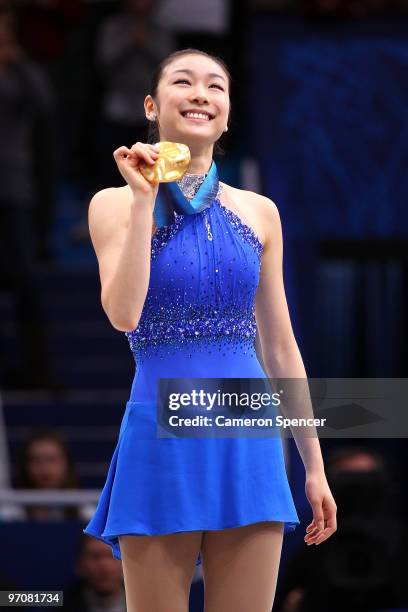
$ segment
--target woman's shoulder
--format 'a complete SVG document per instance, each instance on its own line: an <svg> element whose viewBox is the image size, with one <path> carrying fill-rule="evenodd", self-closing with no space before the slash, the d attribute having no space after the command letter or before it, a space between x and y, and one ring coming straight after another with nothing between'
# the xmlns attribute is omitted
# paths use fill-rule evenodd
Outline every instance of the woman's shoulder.
<svg viewBox="0 0 408 612"><path fill-rule="evenodd" d="M224 191L225 191L244 205L249 202L253 205L257 206L259 209L264 210L268 214L272 210L277 210L277 207L274 201L267 197L254 191L237 188L227 184L220 181L220 183Z"/></svg>
<svg viewBox="0 0 408 612"><path fill-rule="evenodd" d="M132 191L128 184L118 187L109 187L101 190L92 197L89 208L89 220L90 226L100 226L104 228L109 228L113 231L123 231L128 227L133 196ZM154 233L155 227L154 219L152 216L152 234Z"/></svg>
<svg viewBox="0 0 408 612"><path fill-rule="evenodd" d="M94 194L90 200L88 212L88 217L89 229L92 241L95 243L107 237L123 232L129 224L131 197L131 191L129 187L130 195L125 187L110 187L102 189Z"/></svg>
<svg viewBox="0 0 408 612"><path fill-rule="evenodd" d="M126 218L129 214L130 206L132 199L132 193L130 188L127 184L120 187L110 187L104 188L94 194L90 201L89 209L91 214L95 214L99 216L105 216L119 218Z"/></svg>
<svg viewBox="0 0 408 612"><path fill-rule="evenodd" d="M252 220L258 235L262 237L262 242L266 244L267 237L271 235L271 231L280 231L280 217L276 202L267 197L254 191L237 188L220 181L222 189L226 195L225 199L233 203L241 217Z"/></svg>

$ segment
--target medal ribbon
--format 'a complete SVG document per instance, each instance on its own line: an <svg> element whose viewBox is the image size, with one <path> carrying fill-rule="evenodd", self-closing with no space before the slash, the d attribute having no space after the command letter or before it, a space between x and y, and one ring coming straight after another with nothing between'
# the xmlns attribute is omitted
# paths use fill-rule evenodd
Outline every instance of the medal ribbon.
<svg viewBox="0 0 408 612"><path fill-rule="evenodd" d="M153 214L157 228L164 226L173 224L175 220L174 212L181 214L195 214L200 212L206 208L210 207L218 192L219 182L217 167L213 159L208 173L194 197L190 200L186 198L178 185L175 181L160 183L156 199Z"/></svg>

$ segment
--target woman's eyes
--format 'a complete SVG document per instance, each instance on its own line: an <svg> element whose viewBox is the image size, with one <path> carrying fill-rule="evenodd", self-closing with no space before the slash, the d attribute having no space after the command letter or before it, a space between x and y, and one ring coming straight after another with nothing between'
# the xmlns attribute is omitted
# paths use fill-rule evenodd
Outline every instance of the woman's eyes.
<svg viewBox="0 0 408 612"><path fill-rule="evenodd" d="M185 82L189 84L191 83L186 79L180 79L175 82L175 84L176 84L180 83ZM223 87L216 83L214 83L209 86L214 86L222 91L224 91Z"/></svg>

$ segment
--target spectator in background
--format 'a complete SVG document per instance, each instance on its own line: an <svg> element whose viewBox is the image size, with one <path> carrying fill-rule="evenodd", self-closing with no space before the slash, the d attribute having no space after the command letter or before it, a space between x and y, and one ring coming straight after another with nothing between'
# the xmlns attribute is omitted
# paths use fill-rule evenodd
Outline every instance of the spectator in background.
<svg viewBox="0 0 408 612"><path fill-rule="evenodd" d="M338 448L327 459L327 478L338 507L338 538L329 541L324 549L312 546L310 550L303 549L288 565L284 575L277 605L277 612L342 612L346 610L357 610L363 612L371 612L382 609L401 608L408 606L408 595L404 586L404 575L407 538L407 530L398 512L394 479L381 455L362 446L354 448Z"/></svg>
<svg viewBox="0 0 408 612"><path fill-rule="evenodd" d="M46 490L79 489L79 483L74 464L69 448L58 432L51 429L46 429L35 431L25 440L17 466L16 489ZM63 520L69 518L77 518L84 521L89 520L95 510L95 506L91 504L78 506L52 506L36 504L23 507L0 506L0 518L4 520Z"/></svg>
<svg viewBox="0 0 408 612"><path fill-rule="evenodd" d="M19 7L19 33L25 49L30 57L47 69L50 77L56 86L59 79L59 61L64 52L67 39L72 31L84 23L88 11L83 0L30 0L30 2L22 3Z"/></svg>
<svg viewBox="0 0 408 612"><path fill-rule="evenodd" d="M174 47L174 41L171 34L158 25L155 18L157 3L152 0L123 0L121 11L109 17L103 22L97 35L96 50L96 61L102 85L101 118L94 161L96 173L95 182L99 189L103 186L123 186L123 179L118 171L113 159L113 150L122 145L130 146L138 141L146 141L147 128L143 102L146 94L150 89L150 77L156 66Z"/></svg>
<svg viewBox="0 0 408 612"><path fill-rule="evenodd" d="M90 37L86 27L89 11L88 4L83 0L32 0L28 2L19 2L17 7L19 39L27 55L44 70L52 85L55 93L55 127L56 139L64 145L57 148L54 161L55 171L59 178L63 177L70 162L68 155L72 136L75 132L75 105L80 95L87 95L80 81L75 79L76 75L82 75L81 70L90 51L79 41Z"/></svg>
<svg viewBox="0 0 408 612"><path fill-rule="evenodd" d="M11 9L0 3L0 292L5 286L14 293L16 304L17 341L16 346L19 361L16 372L2 373L2 386L21 387L52 387L46 360L45 332L38 295L38 283L36 261L38 254L47 260L50 256L49 240L54 193L53 157L54 153L53 124L53 92L45 76L39 67L25 56L16 38L15 31L15 16Z"/></svg>
<svg viewBox="0 0 408 612"><path fill-rule="evenodd" d="M88 536L81 534L79 555L75 567L77 578L73 585L64 591L64 601L62 609L67 612L99 612L103 610L107 612L126 612L126 600L124 587L122 566L121 562L113 557L110 547L106 544Z"/></svg>
<svg viewBox="0 0 408 612"><path fill-rule="evenodd" d="M71 229L71 238L76 241L89 240L87 212L90 197L104 186L120 186L124 184L113 158L114 150L124 144L129 146L139 141L143 142L147 140L148 128L143 105L146 92L150 90L150 78L156 67L163 58L176 47L176 36L160 24L158 15L161 2L156 0L122 0L120 10L103 20L96 33L93 63L96 74L96 88L100 91L88 95L87 99L92 101L93 107L85 110L88 117L86 129L82 128L82 143L92 140L91 149L81 144L81 150L76 156L88 170L83 179L84 199L86 203L86 217ZM93 139L89 137L89 124L94 124L91 132L96 134Z"/></svg>

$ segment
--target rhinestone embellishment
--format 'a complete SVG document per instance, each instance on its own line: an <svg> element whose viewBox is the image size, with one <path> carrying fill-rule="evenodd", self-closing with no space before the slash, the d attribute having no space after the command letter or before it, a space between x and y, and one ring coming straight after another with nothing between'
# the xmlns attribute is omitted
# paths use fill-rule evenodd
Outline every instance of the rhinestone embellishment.
<svg viewBox="0 0 408 612"><path fill-rule="evenodd" d="M176 304L172 306L164 306L152 308L152 304L148 303L137 328L130 332L125 332L132 350L136 355L141 353L145 355L155 353L158 346L169 345L171 349L199 340L209 340L220 341L224 344L233 345L237 348L252 349L256 333L256 325L254 307L246 308L232 305L220 307L215 307L210 304Z"/></svg>
<svg viewBox="0 0 408 612"><path fill-rule="evenodd" d="M243 222L240 217L229 208L223 205L219 199L217 198L216 202L223 213L236 230L242 237L245 240L251 245L257 254L260 259L263 251L263 245L254 230Z"/></svg>
<svg viewBox="0 0 408 612"><path fill-rule="evenodd" d="M222 356L228 353L242 352L254 357L254 342L256 335L256 324L254 304L263 246L253 229L243 223L238 215L222 204L219 197L222 189L221 183L218 192L210 207L192 215L175 213L174 223L156 229L151 241L151 272L148 291L138 326L133 330L125 332L136 361L150 355L163 359L170 355L177 355L177 349L187 348L192 351ZM204 175L185 175L178 182L185 196L193 198L205 177ZM226 234L225 221L234 231Z"/></svg>
<svg viewBox="0 0 408 612"><path fill-rule="evenodd" d="M177 184L183 193L186 198L190 200L195 196L201 185L205 179L208 173L193 174L185 173L180 179L176 181Z"/></svg>
<svg viewBox="0 0 408 612"><path fill-rule="evenodd" d="M192 174L185 173L180 179L176 181L181 190L186 198L190 200L195 196L206 177L208 173ZM204 209L204 220L206 228L208 240L212 241L213 237L209 220L207 214L207 209ZM217 198L221 191L221 186L220 183L217 195Z"/></svg>

